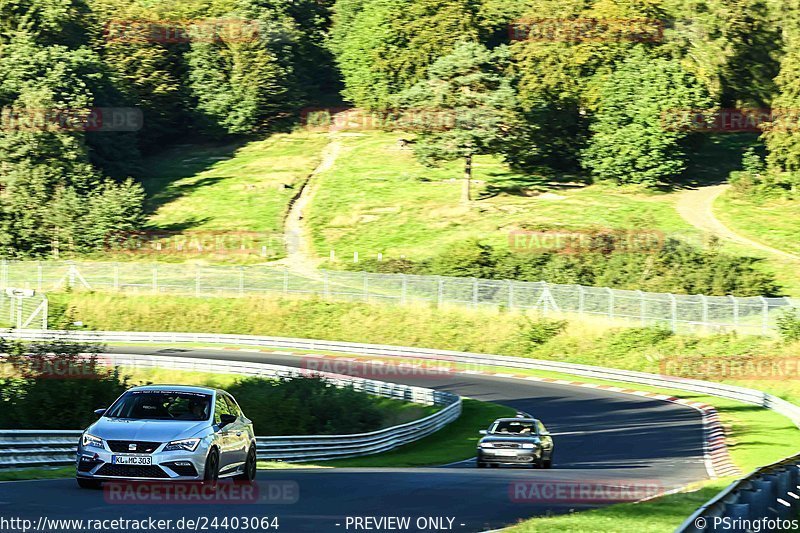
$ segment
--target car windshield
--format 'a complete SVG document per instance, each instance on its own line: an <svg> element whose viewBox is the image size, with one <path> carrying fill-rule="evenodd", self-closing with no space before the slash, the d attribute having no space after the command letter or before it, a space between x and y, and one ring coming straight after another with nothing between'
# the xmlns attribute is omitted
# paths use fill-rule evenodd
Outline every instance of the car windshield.
<svg viewBox="0 0 800 533"><path fill-rule="evenodd" d="M495 434L505 434L526 435L535 434L535 422L519 421L499 421L491 428L490 433Z"/></svg>
<svg viewBox="0 0 800 533"><path fill-rule="evenodd" d="M126 393L103 415L112 418L119 418L149 420L174 420L197 421L208 420L210 417L211 395L199 393L179 391L130 391Z"/></svg>

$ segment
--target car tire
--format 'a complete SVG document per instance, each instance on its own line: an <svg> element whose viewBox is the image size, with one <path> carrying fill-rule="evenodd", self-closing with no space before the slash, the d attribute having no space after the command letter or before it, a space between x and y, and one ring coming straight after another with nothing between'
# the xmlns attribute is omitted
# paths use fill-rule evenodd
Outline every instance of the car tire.
<svg viewBox="0 0 800 533"><path fill-rule="evenodd" d="M101 483L99 480L82 478L78 477L76 480L79 487L83 489L93 489L95 490L101 488Z"/></svg>
<svg viewBox="0 0 800 533"><path fill-rule="evenodd" d="M541 464L541 467L545 469L548 469L552 468L552 463L553 461L552 456L546 460L543 460Z"/></svg>
<svg viewBox="0 0 800 533"><path fill-rule="evenodd" d="M217 484L219 477L219 457L220 459L219 451L214 447L208 454L205 465L203 483L214 486Z"/></svg>
<svg viewBox="0 0 800 533"><path fill-rule="evenodd" d="M255 446L251 446L248 452L247 458L244 467L244 471L240 474L236 475L234 479L240 481L251 482L255 481L257 466L257 455Z"/></svg>
<svg viewBox="0 0 800 533"><path fill-rule="evenodd" d="M488 465L486 463L481 461L477 461L476 465L478 469L479 468L484 468Z"/></svg>

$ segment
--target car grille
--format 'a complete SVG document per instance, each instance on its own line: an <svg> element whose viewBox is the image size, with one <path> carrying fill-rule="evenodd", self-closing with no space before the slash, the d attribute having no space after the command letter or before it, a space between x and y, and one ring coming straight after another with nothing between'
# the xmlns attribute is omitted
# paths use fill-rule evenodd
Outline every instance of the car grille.
<svg viewBox="0 0 800 533"><path fill-rule="evenodd" d="M152 453L162 444L158 442L136 441L130 441L108 440L108 444L111 451L119 453ZM130 447L132 444L136 445L136 449L131 451Z"/></svg>
<svg viewBox="0 0 800 533"><path fill-rule="evenodd" d="M150 466L128 465L119 465L105 464L95 475L101 476L118 477L133 478L137 477L146 478L169 478L168 474L162 469L154 465Z"/></svg>
<svg viewBox="0 0 800 533"><path fill-rule="evenodd" d="M493 445L494 448L513 449L521 448L519 443L507 442L494 442Z"/></svg>

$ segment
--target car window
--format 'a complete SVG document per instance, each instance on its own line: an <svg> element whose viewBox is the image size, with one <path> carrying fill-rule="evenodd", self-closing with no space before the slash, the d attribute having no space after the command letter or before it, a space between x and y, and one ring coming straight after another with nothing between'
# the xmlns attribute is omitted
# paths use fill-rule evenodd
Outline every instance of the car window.
<svg viewBox="0 0 800 533"><path fill-rule="evenodd" d="M221 423L221 414L232 414L227 403L224 399L224 395L218 394L216 398L215 406L214 419L215 424Z"/></svg>
<svg viewBox="0 0 800 533"><path fill-rule="evenodd" d="M232 415L237 416L241 416L241 411L239 407L231 396L225 394L224 399L228 405L229 411Z"/></svg>
<svg viewBox="0 0 800 533"><path fill-rule="evenodd" d="M547 433L547 430L543 424L539 421L537 421L537 430L539 434L546 433Z"/></svg>
<svg viewBox="0 0 800 533"><path fill-rule="evenodd" d="M207 420L209 417L211 397L207 394L178 391L137 390L127 392L103 415L110 418L124 418L144 420L185 420L194 421Z"/></svg>
<svg viewBox="0 0 800 533"><path fill-rule="evenodd" d="M500 421L495 424L491 431L492 433L503 434L526 434L530 435L535 429L533 422L527 421L510 420L508 421Z"/></svg>

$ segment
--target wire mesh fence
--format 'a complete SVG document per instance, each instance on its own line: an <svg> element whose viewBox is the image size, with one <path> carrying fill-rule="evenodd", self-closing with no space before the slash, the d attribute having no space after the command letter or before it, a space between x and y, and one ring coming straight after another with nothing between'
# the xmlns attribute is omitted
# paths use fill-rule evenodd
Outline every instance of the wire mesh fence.
<svg viewBox="0 0 800 533"><path fill-rule="evenodd" d="M472 307L500 307L512 310L535 310L544 315L573 314L629 321L642 325L658 324L675 330L705 328L717 331L735 330L746 333L768 334L776 329L776 320L783 312L799 304L788 298L682 295L560 284L447 277L318 270L312 274L302 274L265 266L203 266L181 263L39 262L3 261L0 265L0 287L16 287L47 291L67 288L158 294L179 294L201 296L240 296L258 294L302 294L369 302L423 303Z"/></svg>

